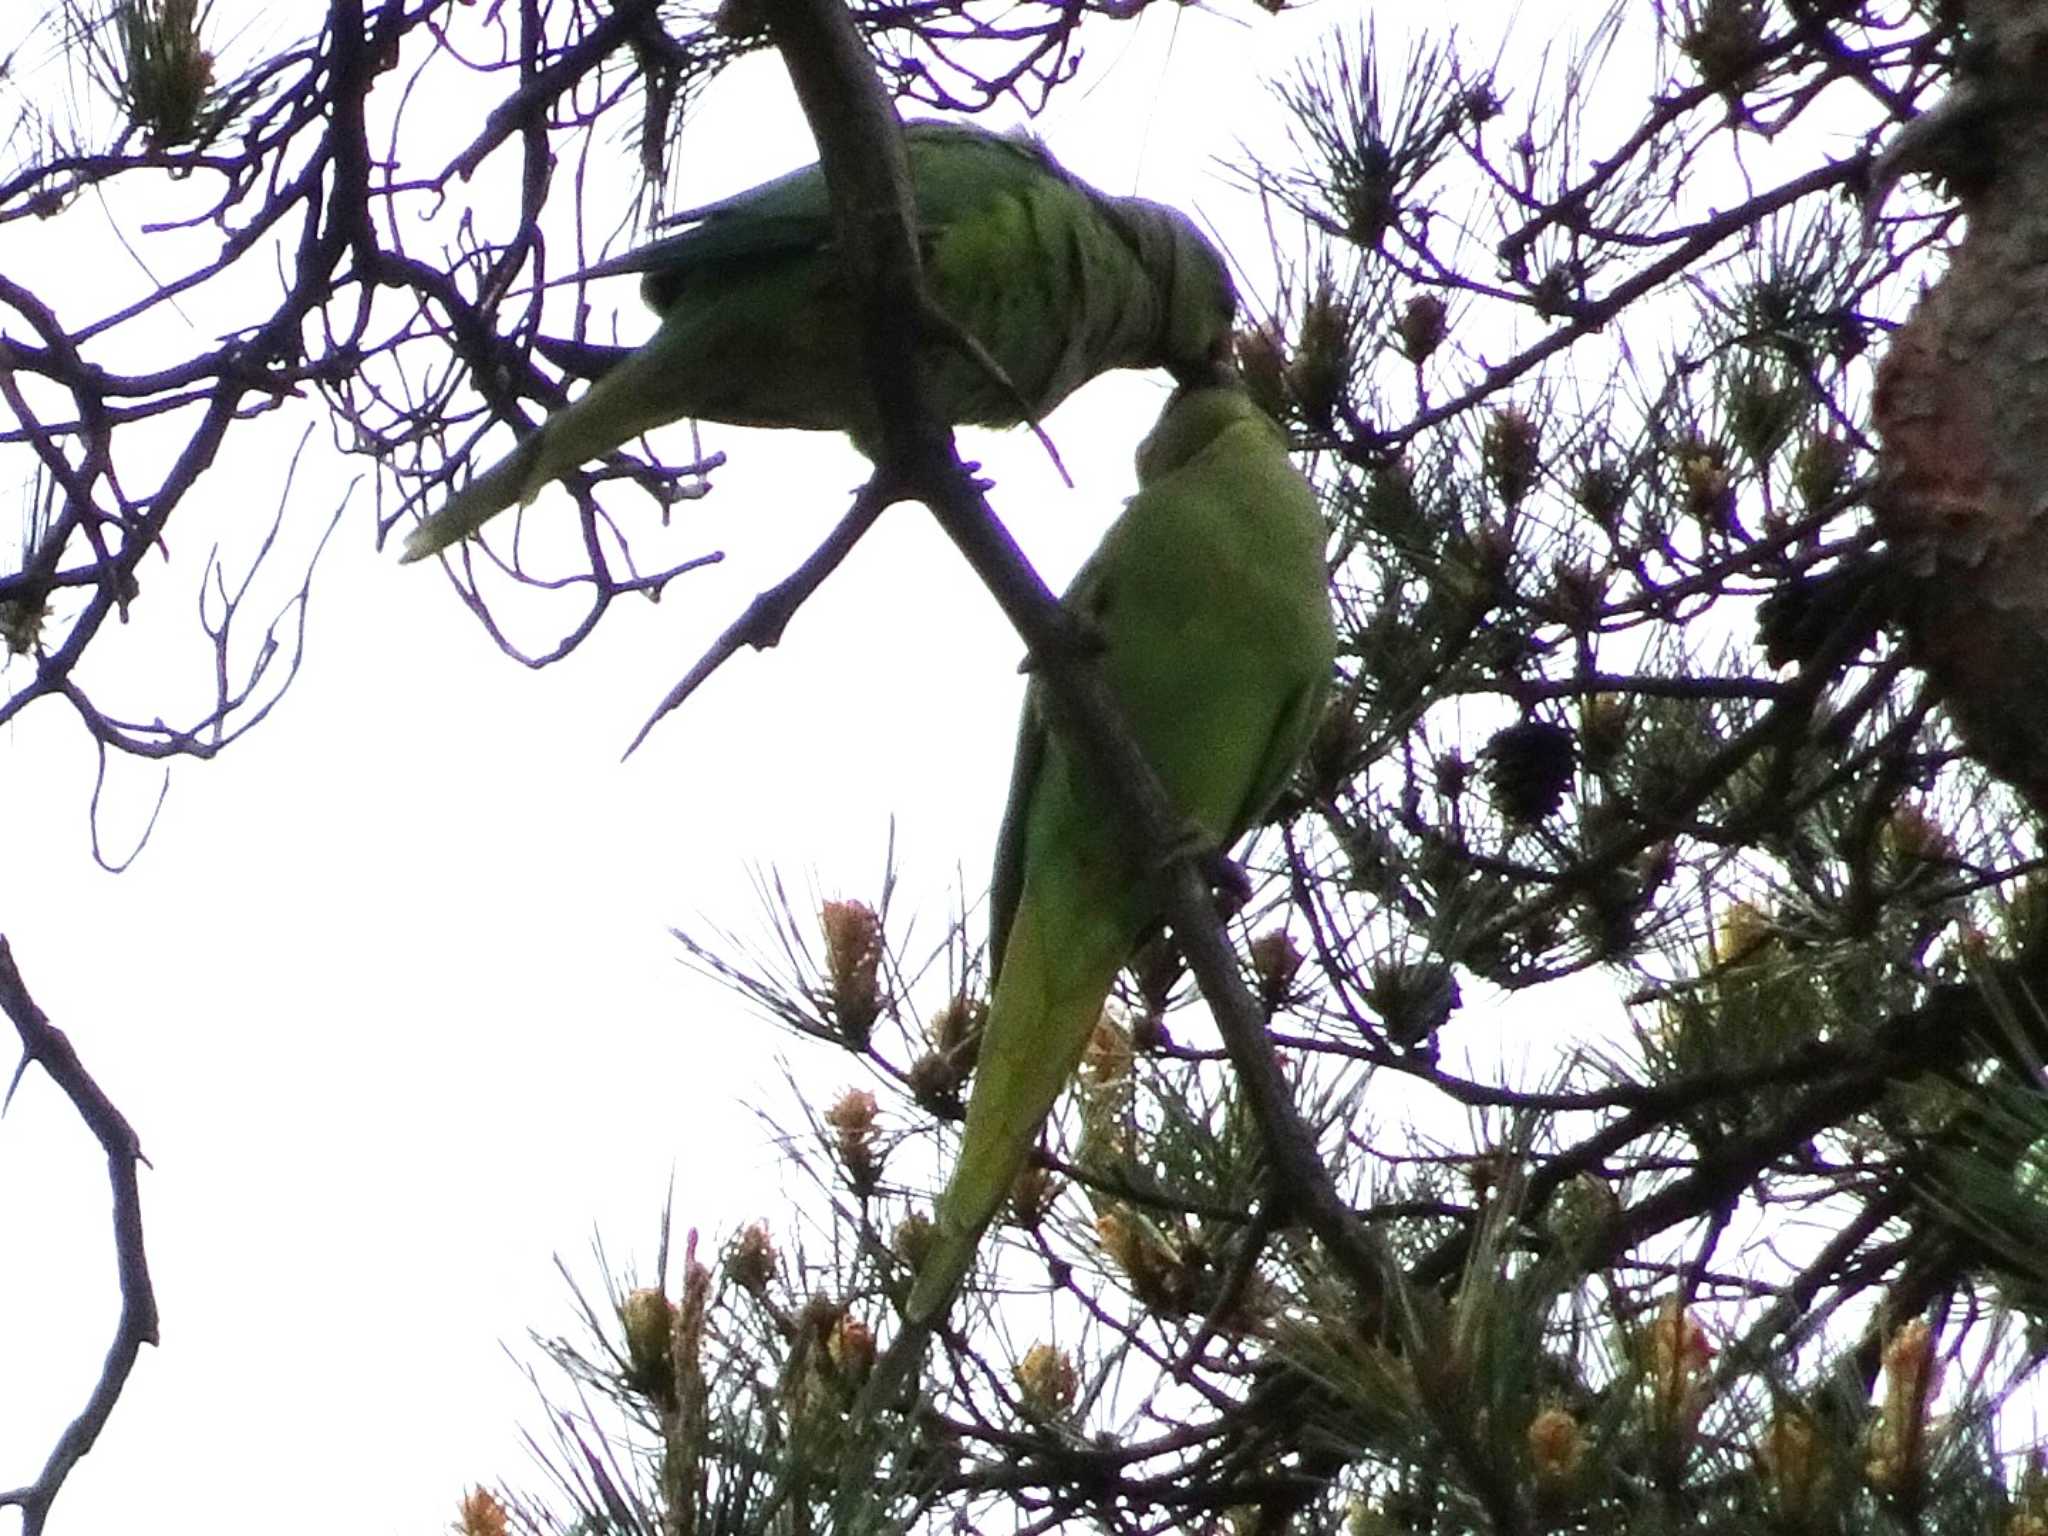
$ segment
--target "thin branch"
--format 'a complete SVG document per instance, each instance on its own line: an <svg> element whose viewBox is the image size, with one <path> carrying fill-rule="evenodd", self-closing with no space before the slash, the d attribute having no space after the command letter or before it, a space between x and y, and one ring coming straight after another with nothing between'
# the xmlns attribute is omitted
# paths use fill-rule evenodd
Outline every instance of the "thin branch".
<svg viewBox="0 0 2048 1536"><path fill-rule="evenodd" d="M58 1438L35 1482L0 1494L0 1506L22 1510L22 1536L40 1536L53 1501L74 1467L92 1448L119 1399L142 1345L159 1343L157 1307L148 1271L136 1168L145 1162L136 1133L82 1064L69 1040L34 1003L17 967L7 938L0 934L0 1005L22 1038L23 1056L7 1099L31 1062L41 1067L67 1097L106 1153L113 1208L117 1273L122 1304L118 1323L98 1380L85 1405Z"/></svg>
<svg viewBox="0 0 2048 1536"><path fill-rule="evenodd" d="M897 497L885 473L877 473L858 492L852 507L814 552L785 580L757 594L742 615L725 629L688 673L664 697L621 756L628 759L661 720L688 699L697 688L744 645L759 650L777 646L788 622L814 591L838 567L879 516Z"/></svg>

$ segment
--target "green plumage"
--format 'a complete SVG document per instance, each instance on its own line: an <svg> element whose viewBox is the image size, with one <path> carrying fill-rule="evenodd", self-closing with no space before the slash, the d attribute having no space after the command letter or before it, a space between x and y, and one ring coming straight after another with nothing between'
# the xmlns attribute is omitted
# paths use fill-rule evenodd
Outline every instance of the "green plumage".
<svg viewBox="0 0 2048 1536"><path fill-rule="evenodd" d="M1065 172L1038 143L964 125L924 122L904 130L929 291L936 304L984 345L1016 389L1014 395L963 352L939 339L922 348L931 400L950 422L1005 426L1042 416L1098 372L1163 366L1185 381L1202 375L1227 346L1236 298L1220 256L1184 214L1140 199L1106 197ZM865 452L877 433L855 322L833 250L828 190L815 164L688 215L695 227L592 270L591 276L641 272L643 298L662 318L656 334L412 532L403 557L414 561L456 542L561 475L655 427L689 417L746 425L848 431Z"/></svg>
<svg viewBox="0 0 2048 1536"><path fill-rule="evenodd" d="M1280 432L1239 389L1201 388L1177 393L1137 455L1140 489L1064 597L1107 641L1102 665L1140 745L1182 815L1219 849L1227 849L1263 815L1288 780L1321 713L1336 650L1324 559L1325 531L1313 490L1293 465ZM992 905L995 990L979 1055L959 1160L938 1206L936 1244L920 1268L905 1314L913 1329L935 1324L970 1266L981 1233L1007 1196L1053 1103L1076 1067L1119 969L1160 909L1157 882L1132 863L1128 842L1079 763L1043 726L1035 683L1027 699L997 859Z"/></svg>

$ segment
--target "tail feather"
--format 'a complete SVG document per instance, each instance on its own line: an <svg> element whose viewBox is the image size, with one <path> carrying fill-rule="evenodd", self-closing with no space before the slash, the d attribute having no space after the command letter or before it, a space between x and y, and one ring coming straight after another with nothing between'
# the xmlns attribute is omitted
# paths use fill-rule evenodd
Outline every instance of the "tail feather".
<svg viewBox="0 0 2048 1536"><path fill-rule="evenodd" d="M1049 922L1043 892L1027 892L1009 934L999 980L980 1050L959 1160L937 1207L935 1242L920 1265L904 1314L912 1325L929 1325L941 1317L973 1263L982 1232L1000 1209L1028 1159L1047 1114L1078 1065L1132 941L1132 925L1117 914L1075 900Z"/></svg>
<svg viewBox="0 0 2048 1536"><path fill-rule="evenodd" d="M400 561L416 562L470 536L503 510L530 501L551 482L582 465L610 453L639 434L672 421L681 413L674 400L679 388L669 374L688 353L692 337L679 332L675 335L658 334L655 340L623 358L574 401L554 413L506 457L472 480L446 504L419 524L409 535Z"/></svg>
<svg viewBox="0 0 2048 1536"><path fill-rule="evenodd" d="M464 540L503 510L529 499L546 481L535 482L535 470L542 457L547 430L545 426L490 469L470 480L456 495L411 531L400 556L401 563L416 562Z"/></svg>
<svg viewBox="0 0 2048 1536"><path fill-rule="evenodd" d="M983 1227L955 1228L941 1225L932 1246L920 1264L904 1313L907 1326L927 1333L946 1311L955 1292L971 1269Z"/></svg>

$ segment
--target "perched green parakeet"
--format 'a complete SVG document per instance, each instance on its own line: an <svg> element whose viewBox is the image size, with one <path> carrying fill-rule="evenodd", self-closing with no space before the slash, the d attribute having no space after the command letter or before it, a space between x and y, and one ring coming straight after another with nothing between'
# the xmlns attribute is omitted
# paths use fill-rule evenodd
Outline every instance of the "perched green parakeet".
<svg viewBox="0 0 2048 1536"><path fill-rule="evenodd" d="M1063 601L1098 629L1107 646L1100 663L1142 749L1179 810L1220 852L1256 824L1288 781L1317 723L1330 681L1336 646L1324 556L1325 530L1314 491L1291 462L1280 430L1236 387L1200 387L1177 392L1136 455L1140 490L1075 579ZM1086 770L1043 725L1035 683L1027 698L995 868L991 951L995 988L978 1058L959 1160L937 1205L935 1242L919 1268L904 1316L913 1330L935 1325L970 1266L981 1233L1008 1195L1053 1104L1078 1064L1116 976L1161 909L1157 879L1133 862L1131 848Z"/></svg>
<svg viewBox="0 0 2048 1536"><path fill-rule="evenodd" d="M1095 374L1118 368L1164 366L1183 381L1204 375L1227 346L1237 300L1222 258L1186 216L1148 200L1107 197L1068 174L1037 141L958 124L920 121L904 130L929 292L937 305L985 346L1015 388L1014 395L962 350L937 337L923 346L932 403L952 422L1005 426L1042 416ZM877 433L853 313L831 241L829 189L815 164L681 217L695 227L593 269L589 275L642 272L642 297L662 317L657 333L411 533L402 558L415 561L467 536L502 509L530 499L551 480L655 427L689 417L746 425L847 431L866 452Z"/></svg>

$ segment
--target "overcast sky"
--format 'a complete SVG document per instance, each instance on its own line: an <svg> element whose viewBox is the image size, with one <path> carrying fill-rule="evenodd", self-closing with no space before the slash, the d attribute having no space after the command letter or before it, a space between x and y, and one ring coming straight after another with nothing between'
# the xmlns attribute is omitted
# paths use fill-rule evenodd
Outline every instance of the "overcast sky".
<svg viewBox="0 0 2048 1536"><path fill-rule="evenodd" d="M839 439L706 428L706 443L732 456L710 499L682 508L686 534L727 562L679 580L661 605L623 604L574 659L537 675L498 656L431 567L403 568L373 549L369 502L358 494L316 581L305 671L275 718L212 765L180 764L151 847L119 878L93 868L88 845L89 743L59 703L34 708L0 740L8 793L0 803L0 918L34 994L137 1128L152 1162L142 1195L164 1347L145 1352L105 1436L62 1493L53 1529L404 1532L441 1530L465 1484L527 1475L517 1433L538 1407L500 1343L570 1324L556 1253L590 1276L589 1237L645 1262L672 1173L679 1223L717 1233L786 1206L768 1136L748 1106L784 1104L777 1063L790 1043L681 967L668 928L706 916L743 933L759 929L748 870L773 864L799 889L874 898L893 814L905 877L900 902L935 939L961 880L978 901L1003 795L1019 689L1016 640L920 508L897 508L769 654L743 654L623 767L618 754L654 702L756 590L784 574L839 516L863 464ZM1039 128L1065 163L1109 191L1136 191L1206 213L1245 258L1262 260L1255 207L1214 168L1240 138L1269 139L1275 111L1259 83L1363 8L1329 2L1275 19L1249 7L1152 9L1135 25L1093 29L1085 83L1061 92ZM115 1307L102 1156L52 1087L30 1073L0 1129L0 1486L27 1481L98 1372ZM965 435L998 484L993 500L1050 582L1060 586L1131 491L1130 453L1166 398L1163 376L1099 379L1047 421L1078 486L1065 490L1027 435ZM172 527L173 567L147 573L137 624L102 636L94 674L110 707L150 717L182 683L164 671L209 539L247 542L281 490L283 460L230 453ZM686 196L705 201L813 157L803 123L772 56L731 72L685 130ZM155 774L129 765L116 777L104 826L116 851L148 815ZM318 521L361 467L326 458L294 488L294 519ZM1491 39L1508 6L1463 7L1466 34ZM629 338L652 327L618 283ZM104 300L80 292L67 316L102 313ZM130 234L149 209L117 211Z"/></svg>

